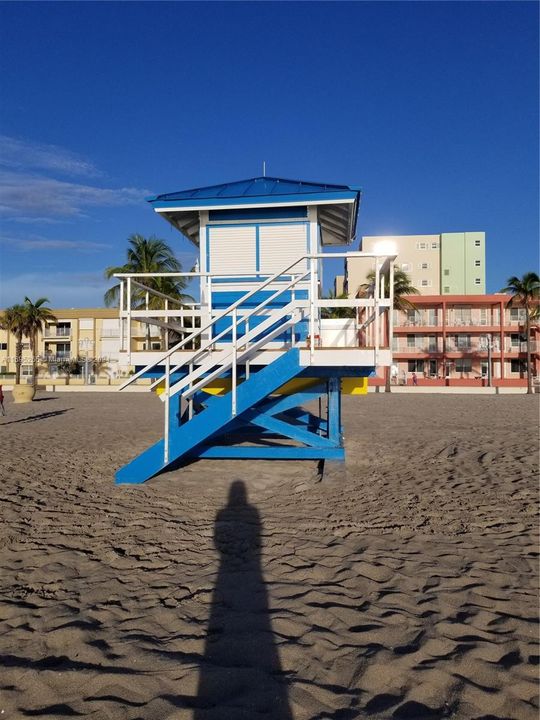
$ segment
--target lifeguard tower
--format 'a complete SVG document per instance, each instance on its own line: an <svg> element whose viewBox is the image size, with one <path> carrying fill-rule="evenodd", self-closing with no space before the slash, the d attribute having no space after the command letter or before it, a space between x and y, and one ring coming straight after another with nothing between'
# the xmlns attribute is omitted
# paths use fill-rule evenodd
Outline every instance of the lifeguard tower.
<svg viewBox="0 0 540 720"><path fill-rule="evenodd" d="M391 365L393 256L343 251L354 239L360 196L360 188L263 177L160 195L148 199L154 210L199 248L198 270L190 273L120 274L121 345L136 371L120 390L141 378L151 378L150 388L158 392L164 407L163 438L116 472L116 483L142 483L170 466L191 458L300 459L343 461L345 456L341 423L341 393L361 394L367 391L367 379L377 367ZM327 261L348 257L371 257L374 280L354 299L322 298L323 268ZM200 283L200 303L188 306L158 290L158 278L193 277ZM159 351L135 349L131 322L136 320L161 329L162 335L178 339ZM326 327L320 311L332 307L354 307L353 318L342 323L344 332ZM309 412L304 405L318 399L320 413Z"/></svg>

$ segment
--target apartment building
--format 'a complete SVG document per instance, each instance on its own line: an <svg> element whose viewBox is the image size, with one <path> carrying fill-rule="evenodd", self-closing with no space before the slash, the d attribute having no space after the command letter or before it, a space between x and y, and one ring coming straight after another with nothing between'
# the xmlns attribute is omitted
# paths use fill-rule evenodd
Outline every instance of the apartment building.
<svg viewBox="0 0 540 720"><path fill-rule="evenodd" d="M38 339L38 354L40 358L40 377L55 377L62 373L58 367L62 361L80 358L81 361L98 359L103 361L105 368L102 373L111 378L121 377L128 374L131 368L127 361L127 353L121 351L120 322L117 308L106 309L102 308L66 309L51 309L57 320L45 326ZM0 328L0 376L15 373L16 340L15 336ZM149 341L151 350L160 350L162 343L159 328L152 328L148 338L145 325L132 320L132 333L134 348L145 351ZM32 376L32 362L28 338L23 338L22 359L22 377Z"/></svg>
<svg viewBox="0 0 540 720"><path fill-rule="evenodd" d="M408 274L414 287L423 295L480 295L485 293L485 232L459 232L425 235L379 236L363 236L360 250L367 252L391 252L397 254L396 265ZM366 282L366 276L372 268L372 261L361 258L352 258L347 263L345 270L346 278L345 283L349 296L353 296L360 285Z"/></svg>
<svg viewBox="0 0 540 720"><path fill-rule="evenodd" d="M477 297L468 295L417 295L408 298L415 307L405 312L394 310L394 328L393 349L395 382L411 384L413 372L417 376L419 384L434 385L486 385L490 378L493 386L526 386L526 345L525 308L507 308L509 296L501 293ZM540 375L540 331L537 323L531 328L533 377ZM383 373L379 371L373 384L383 384Z"/></svg>

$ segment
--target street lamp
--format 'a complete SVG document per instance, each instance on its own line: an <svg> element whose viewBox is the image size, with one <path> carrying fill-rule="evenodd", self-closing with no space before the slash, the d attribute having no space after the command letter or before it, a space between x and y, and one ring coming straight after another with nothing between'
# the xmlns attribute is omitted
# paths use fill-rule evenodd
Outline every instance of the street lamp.
<svg viewBox="0 0 540 720"><path fill-rule="evenodd" d="M94 342L88 338L84 338L79 341L79 346L85 353L85 383L87 386L89 379L89 350L94 346Z"/></svg>

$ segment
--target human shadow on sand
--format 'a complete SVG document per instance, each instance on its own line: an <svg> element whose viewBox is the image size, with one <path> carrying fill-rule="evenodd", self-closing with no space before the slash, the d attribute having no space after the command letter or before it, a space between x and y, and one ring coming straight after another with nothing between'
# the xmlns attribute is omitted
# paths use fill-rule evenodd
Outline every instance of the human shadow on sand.
<svg viewBox="0 0 540 720"><path fill-rule="evenodd" d="M73 409L72 407L64 409L47 412L42 413L24 418L9 421L0 423L2 425L7 425L21 423L28 423L46 419L57 416L61 415Z"/></svg>
<svg viewBox="0 0 540 720"><path fill-rule="evenodd" d="M227 505L216 514L214 530L214 542L220 554L220 564L213 594L204 655L201 664L197 698L195 703L194 720L249 720L261 716L274 720L293 720L288 700L286 677L282 670L271 626L267 592L261 566L261 520L257 509L248 503L246 489L243 481L236 481L231 485Z"/></svg>

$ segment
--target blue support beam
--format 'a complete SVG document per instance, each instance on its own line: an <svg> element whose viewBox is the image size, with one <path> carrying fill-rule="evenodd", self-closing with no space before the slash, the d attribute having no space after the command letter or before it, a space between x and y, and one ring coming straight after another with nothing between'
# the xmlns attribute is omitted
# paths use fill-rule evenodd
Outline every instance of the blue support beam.
<svg viewBox="0 0 540 720"><path fill-rule="evenodd" d="M204 447L193 452L192 457L222 459L251 459L314 460L330 460L343 461L345 457L344 448L329 447L325 448L303 447L296 447L280 445L273 445L272 447L236 446L218 446Z"/></svg>

